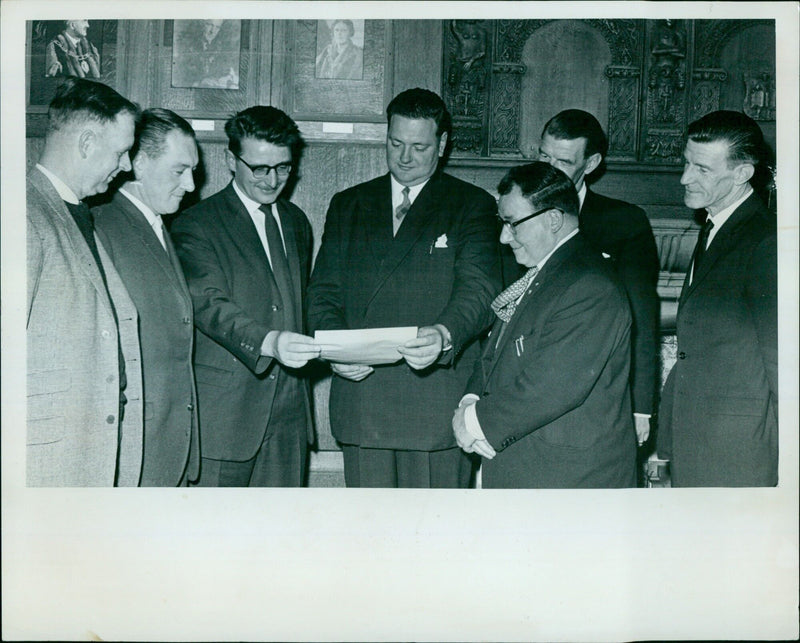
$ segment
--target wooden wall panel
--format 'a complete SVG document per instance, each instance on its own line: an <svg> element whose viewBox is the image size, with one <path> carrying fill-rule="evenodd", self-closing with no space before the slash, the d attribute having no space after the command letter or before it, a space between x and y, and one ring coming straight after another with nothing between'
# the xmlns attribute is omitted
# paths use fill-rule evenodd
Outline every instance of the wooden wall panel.
<svg viewBox="0 0 800 643"><path fill-rule="evenodd" d="M442 87L442 22L437 20L394 20L393 24L394 44L394 74L393 95L410 88L419 87L440 92Z"/></svg>

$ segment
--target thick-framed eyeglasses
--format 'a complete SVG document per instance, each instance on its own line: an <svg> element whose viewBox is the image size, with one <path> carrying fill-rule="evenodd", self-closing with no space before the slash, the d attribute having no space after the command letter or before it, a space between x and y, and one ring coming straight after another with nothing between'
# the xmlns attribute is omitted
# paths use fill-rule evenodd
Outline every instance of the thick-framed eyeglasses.
<svg viewBox="0 0 800 643"><path fill-rule="evenodd" d="M508 227L509 231L514 234L517 227L523 223L531 219L551 210L559 210L549 205L548 207L538 210L531 214L515 221L505 221L498 213L497 217L503 225Z"/></svg>
<svg viewBox="0 0 800 643"><path fill-rule="evenodd" d="M280 178L285 178L290 175L292 168L292 163L282 163L275 165L251 165L235 153L230 152L249 169L253 176L256 179L266 178L274 169Z"/></svg>

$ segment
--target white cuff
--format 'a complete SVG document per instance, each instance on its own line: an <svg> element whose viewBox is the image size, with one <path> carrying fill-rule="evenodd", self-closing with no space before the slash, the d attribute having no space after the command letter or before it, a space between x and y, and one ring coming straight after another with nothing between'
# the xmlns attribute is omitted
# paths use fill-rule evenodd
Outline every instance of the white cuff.
<svg viewBox="0 0 800 643"><path fill-rule="evenodd" d="M486 438L480 426L476 413L475 404L471 404L466 407L464 417L465 423L465 427L469 434L477 440L482 440L486 441ZM476 395L472 397L479 399Z"/></svg>

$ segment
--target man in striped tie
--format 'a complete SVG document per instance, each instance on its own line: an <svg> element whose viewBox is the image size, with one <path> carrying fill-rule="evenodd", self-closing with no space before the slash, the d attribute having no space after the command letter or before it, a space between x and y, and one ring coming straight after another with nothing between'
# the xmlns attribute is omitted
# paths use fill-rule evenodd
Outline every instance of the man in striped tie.
<svg viewBox="0 0 800 643"><path fill-rule="evenodd" d="M498 488L546 488L627 487L635 485L636 445L628 383L631 351L630 340L631 317L628 301L611 266L588 244L578 229L578 198L573 184L564 173L542 161L510 169L499 185L499 216L503 225L499 241L510 246L518 263L529 270L491 303L497 319L451 423L457 442L466 451L483 457L483 486Z"/></svg>

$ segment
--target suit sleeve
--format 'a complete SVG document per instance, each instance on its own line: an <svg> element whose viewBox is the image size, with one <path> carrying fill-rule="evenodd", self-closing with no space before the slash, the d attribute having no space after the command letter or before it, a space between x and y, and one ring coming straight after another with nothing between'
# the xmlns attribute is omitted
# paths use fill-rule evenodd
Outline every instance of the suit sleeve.
<svg viewBox="0 0 800 643"><path fill-rule="evenodd" d="M657 285L660 266L657 250L653 235L649 227L626 240L617 258L617 272L628 296L633 320L632 333L632 403L634 413L652 414L654 410L659 342L660 301L657 292Z"/></svg>
<svg viewBox="0 0 800 643"><path fill-rule="evenodd" d="M674 397L674 391L677 363L670 371L664 386L662 393L656 432L656 452L660 459L671 460L672 456L672 408Z"/></svg>
<svg viewBox="0 0 800 643"><path fill-rule="evenodd" d="M346 214L342 204L341 194L336 194L332 199L326 217L325 226L321 245L310 280L308 291L308 323L309 331L346 329L347 325L344 312L344 304L342 294L342 277L343 263L346 258L346 251L343 246L345 232L343 222Z"/></svg>
<svg viewBox="0 0 800 643"><path fill-rule="evenodd" d="M746 296L755 327L756 332L770 391L775 400L778 401L778 348L777 331L778 327L777 310L778 285L777 280L777 241L774 235L765 239L755 248L747 274Z"/></svg>
<svg viewBox="0 0 800 643"><path fill-rule="evenodd" d="M270 329L263 323L248 315L232 297L229 279L223 270L213 245L207 237L207 229L196 221L189 220L175 223L172 234L193 302L195 327L225 348L256 374L264 372L272 362L272 358L261 355L260 349L263 341Z"/></svg>
<svg viewBox="0 0 800 643"><path fill-rule="evenodd" d="M501 289L501 268L495 217L496 203L488 193L483 193L469 204L463 214L462 226L457 245L453 287L446 306L436 322L442 324L450 331L453 348L453 355L457 355L463 347L475 338L493 322L494 314L489 305Z"/></svg>
<svg viewBox="0 0 800 643"><path fill-rule="evenodd" d="M481 427L488 441L497 451L579 407L588 397L613 351L629 342L630 316L615 288L610 283L605 287L583 283L582 279L562 294L549 312L536 344L524 352L527 362L510 386L493 392L476 403L476 412Z"/></svg>

